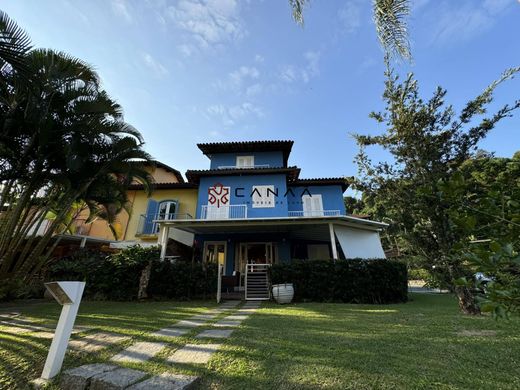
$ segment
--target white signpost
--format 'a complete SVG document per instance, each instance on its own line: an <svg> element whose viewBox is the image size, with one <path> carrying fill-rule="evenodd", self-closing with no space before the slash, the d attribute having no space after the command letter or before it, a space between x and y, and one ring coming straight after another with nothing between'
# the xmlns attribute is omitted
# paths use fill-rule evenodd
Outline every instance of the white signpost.
<svg viewBox="0 0 520 390"><path fill-rule="evenodd" d="M61 368L67 348L69 339L71 334L79 307L85 285L85 282L76 282L63 281L46 283L45 286L58 303L63 306L61 313L45 364L42 373L41 378L47 380L52 378L58 374Z"/></svg>

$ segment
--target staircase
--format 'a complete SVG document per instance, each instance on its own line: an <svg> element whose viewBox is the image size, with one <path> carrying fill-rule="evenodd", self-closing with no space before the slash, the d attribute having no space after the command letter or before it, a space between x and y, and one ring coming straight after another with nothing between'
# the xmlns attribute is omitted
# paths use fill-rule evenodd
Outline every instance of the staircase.
<svg viewBox="0 0 520 390"><path fill-rule="evenodd" d="M245 280L245 300L270 300L270 287L268 273L269 264L247 264L247 270Z"/></svg>

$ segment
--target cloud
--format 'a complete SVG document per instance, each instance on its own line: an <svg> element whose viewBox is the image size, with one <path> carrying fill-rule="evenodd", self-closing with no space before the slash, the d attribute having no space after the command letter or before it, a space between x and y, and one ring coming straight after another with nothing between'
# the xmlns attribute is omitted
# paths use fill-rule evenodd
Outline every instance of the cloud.
<svg viewBox="0 0 520 390"><path fill-rule="evenodd" d="M259 83L256 83L252 85L248 87L247 87L245 92L248 97L252 97L257 95L261 93L264 89L263 85Z"/></svg>
<svg viewBox="0 0 520 390"><path fill-rule="evenodd" d="M219 118L222 122L224 126L232 126L244 120L249 117L260 118L264 116L263 110L259 107L249 102L245 102L237 105L228 106L221 104L212 105L207 108L207 112L210 117L215 117Z"/></svg>
<svg viewBox="0 0 520 390"><path fill-rule="evenodd" d="M163 66L160 62L155 59L148 53L144 52L143 54L142 52L142 59L145 65L153 72L155 76L160 78L165 76L169 73L166 67Z"/></svg>
<svg viewBox="0 0 520 390"><path fill-rule="evenodd" d="M245 85L249 82L256 80L260 77L260 71L255 67L242 66L237 69L229 73L225 79L218 80L212 84L213 86L219 89L226 90L231 90L238 93L244 93L250 87Z"/></svg>
<svg viewBox="0 0 520 390"><path fill-rule="evenodd" d="M319 61L322 54L318 51L307 51L304 55L305 62L303 66L288 65L284 65L281 69L279 76L282 81L289 83L300 81L306 83L307 83L313 78L319 75Z"/></svg>
<svg viewBox="0 0 520 390"><path fill-rule="evenodd" d="M237 0L180 0L176 5L167 7L167 14L170 20L172 20L177 28L185 34L185 41L180 48L182 53L192 55L197 49L205 50L223 45L227 43L235 41L243 37L246 32L240 17L239 8L239 4Z"/></svg>
<svg viewBox="0 0 520 390"><path fill-rule="evenodd" d="M504 12L512 2L505 0L487 0L478 3L471 1L457 2L458 7L454 7L452 2L445 2L441 8L440 15L436 16L437 23L433 28L433 35L432 42L439 44L452 44L455 42L467 41L488 30L495 24L497 16Z"/></svg>
<svg viewBox="0 0 520 390"><path fill-rule="evenodd" d="M338 12L338 16L341 26L342 31L346 33L351 33L355 31L360 27L361 23L361 1L357 0L346 1L342 8Z"/></svg>
<svg viewBox="0 0 520 390"><path fill-rule="evenodd" d="M112 9L115 15L121 17L127 21L125 22L131 23L133 22L133 18L130 10L128 5L125 0L112 0L111 5L112 5Z"/></svg>
<svg viewBox="0 0 520 390"><path fill-rule="evenodd" d="M263 63L264 61L264 57L262 55L258 54L256 54L255 57L255 62L259 63Z"/></svg>

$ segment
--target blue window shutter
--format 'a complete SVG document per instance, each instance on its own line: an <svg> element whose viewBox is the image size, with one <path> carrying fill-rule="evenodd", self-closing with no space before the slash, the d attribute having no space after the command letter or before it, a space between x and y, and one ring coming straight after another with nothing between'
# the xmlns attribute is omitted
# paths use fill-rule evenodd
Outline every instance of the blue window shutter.
<svg viewBox="0 0 520 390"><path fill-rule="evenodd" d="M158 211L159 202L156 201L152 199L149 199L146 212L144 231L144 234L151 234L155 233L154 230L154 225L153 220L156 219L156 218Z"/></svg>

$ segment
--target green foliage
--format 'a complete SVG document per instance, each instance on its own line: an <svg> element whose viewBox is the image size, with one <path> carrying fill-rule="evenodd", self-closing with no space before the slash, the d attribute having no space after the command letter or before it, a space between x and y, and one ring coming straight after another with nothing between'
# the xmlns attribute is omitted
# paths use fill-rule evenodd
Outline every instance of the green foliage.
<svg viewBox="0 0 520 390"><path fill-rule="evenodd" d="M208 264L203 266L199 263L192 264L191 262L180 261L174 262L166 260L162 262L155 261L152 268L148 292L151 296L155 298L182 299L181 300L197 298L207 299L215 297L217 289L218 271L216 264Z"/></svg>
<svg viewBox="0 0 520 390"><path fill-rule="evenodd" d="M121 107L102 89L99 77L90 65L65 53L44 49L29 50L28 38L4 13L0 13L0 118L0 180L2 187L0 194L0 285L7 285L13 280L29 281L38 273L48 260L56 241L51 245L52 236L67 231L73 220L70 216L71 209L79 204L88 206L91 219L96 217L105 218L111 227L117 214L126 208L129 202L127 195L128 185L134 180L147 185L151 179L143 164L135 161L148 161L151 157L142 149L143 140L139 132L124 121ZM37 231L46 225L44 234Z"/></svg>
<svg viewBox="0 0 520 390"><path fill-rule="evenodd" d="M402 252L421 260L418 266L426 269L442 284L451 285L458 295L462 311L476 314L478 310L467 287L453 285L453 281L462 277L471 277L474 270L463 257L464 249L470 240L469 230L479 230L478 218L473 214L464 215L456 210L467 201L480 203L478 192L470 199L464 196L463 191L457 191L457 197L450 194L462 180L464 164L476 156L478 144L498 122L509 116L520 107L520 101L504 106L491 115L486 115L487 106L492 102L495 89L501 83L513 77L520 69L514 68L507 71L474 99L470 100L457 115L453 107L445 104L446 90L438 87L430 99L423 100L419 92L418 83L411 73L403 82L389 67L386 73L387 79L383 96L386 106L384 112L373 112L370 116L385 127L383 134L375 136L354 135L361 150L356 158L361 176L356 185L357 189L363 191L363 200L376 219L385 217L391 220L390 233L395 237ZM373 163L366 152L368 146L382 147L392 155L392 160L377 163Z"/></svg>
<svg viewBox="0 0 520 390"><path fill-rule="evenodd" d="M133 300L137 299L140 277L146 266L151 262L152 266L150 280L148 287L148 295L154 298L174 298L178 299L209 298L215 295L217 287L217 267L213 265L208 265L204 268L200 263L195 264L185 261L160 261L160 252L157 247L145 248L134 246L114 254L108 255L97 251L81 250L70 256L58 260L50 266L46 276L46 280L78 280L85 281L86 285L84 294L86 298L101 300Z"/></svg>
<svg viewBox="0 0 520 390"><path fill-rule="evenodd" d="M306 261L294 260L289 264L274 264L271 268L271 279L273 284L286 283L294 283L295 299L323 302L376 303L388 303L405 302L407 298L407 275L406 266L399 262L384 260L365 260L356 259L352 260L333 262L329 260Z"/></svg>

